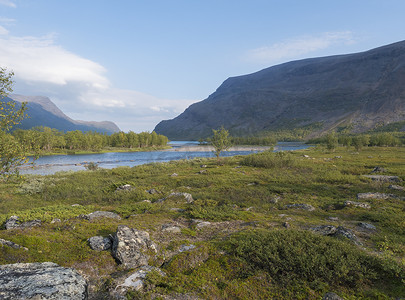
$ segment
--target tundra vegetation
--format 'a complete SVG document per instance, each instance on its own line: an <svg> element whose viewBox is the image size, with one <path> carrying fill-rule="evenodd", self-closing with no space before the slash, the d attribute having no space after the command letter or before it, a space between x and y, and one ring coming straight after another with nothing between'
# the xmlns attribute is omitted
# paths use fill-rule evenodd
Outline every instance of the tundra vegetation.
<svg viewBox="0 0 405 300"><path fill-rule="evenodd" d="M6 245L0 250L0 264L52 261L62 266L76 268L89 279L91 299L108 299L119 283L118 278L124 275L128 276L135 271L117 263L109 251L93 251L86 240L93 236L107 237L115 232L119 224L146 231L159 250L149 256L149 265L160 268L164 273L153 271L147 275L140 290L127 290L127 299L149 299L169 296L225 299L319 299L328 292L333 292L346 299L392 299L405 296L405 212L404 207L405 147L365 147L359 152L352 146L337 146L331 151L326 145L295 152L274 153L269 151L251 155L217 159L196 159L112 169L98 169L93 171L63 172L50 176L27 176L23 182L0 182L0 223L4 224L12 215L18 216L22 222L40 219L42 225L27 229L0 230L0 238L30 249L15 249ZM122 219L95 219L90 221L77 216L96 211L110 211L118 214ZM363 175L397 175L395 184ZM341 235L330 234L329 229L343 228L352 234ZM170 195L191 194L193 201L184 201ZM165 231L168 225L180 228L176 231ZM364 201L368 206L352 205ZM184 246L194 245L183 252ZM327 231L325 235L320 234L322 228Z"/></svg>

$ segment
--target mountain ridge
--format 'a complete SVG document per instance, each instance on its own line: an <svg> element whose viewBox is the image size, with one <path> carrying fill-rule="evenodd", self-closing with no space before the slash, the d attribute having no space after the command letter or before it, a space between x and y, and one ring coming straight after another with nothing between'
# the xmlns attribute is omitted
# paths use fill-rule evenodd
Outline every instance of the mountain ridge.
<svg viewBox="0 0 405 300"><path fill-rule="evenodd" d="M405 40L396 43L357 53L305 59L288 62L267 68L254 73L228 78L207 99L193 104L175 119L162 121L155 127L155 131L172 139L191 139L206 138L212 134L211 130L224 126L234 135L243 136L292 128L322 124L312 135L317 135L340 126L350 126L353 132L363 132L381 124L387 124L405 120L405 48Z"/></svg>
<svg viewBox="0 0 405 300"><path fill-rule="evenodd" d="M91 121L73 120L65 114L47 97L43 96L26 96L18 94L12 94L1 100L4 101L13 101L18 103L19 105L23 102L27 102L27 110L28 118L24 119L16 128L29 129L38 126L43 126L57 129L64 132L76 130L87 131L94 131L109 134L120 131L119 127L114 123L110 121L100 121L102 122Z"/></svg>

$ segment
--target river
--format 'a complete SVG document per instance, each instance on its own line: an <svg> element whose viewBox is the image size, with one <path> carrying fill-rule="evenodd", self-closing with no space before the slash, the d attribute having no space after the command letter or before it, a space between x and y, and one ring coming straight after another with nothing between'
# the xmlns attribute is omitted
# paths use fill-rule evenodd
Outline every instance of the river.
<svg viewBox="0 0 405 300"><path fill-rule="evenodd" d="M96 154L64 155L41 156L35 162L33 167L29 166L22 166L20 170L20 174L29 174L48 175L63 171L74 171L85 170L84 165L90 162L94 162L101 168L110 169L121 166L127 166L131 167L144 164L156 162L166 162L175 160L188 159L199 157L206 158L215 156L210 147L206 146L199 146L197 142L179 142L171 141L172 149L158 151L140 152L115 152ZM245 155L265 150L269 147L250 146L246 147L234 147L229 150L221 153L223 157L239 155ZM274 147L274 151L279 151L296 150L308 148L308 146L302 143L290 142L280 142Z"/></svg>

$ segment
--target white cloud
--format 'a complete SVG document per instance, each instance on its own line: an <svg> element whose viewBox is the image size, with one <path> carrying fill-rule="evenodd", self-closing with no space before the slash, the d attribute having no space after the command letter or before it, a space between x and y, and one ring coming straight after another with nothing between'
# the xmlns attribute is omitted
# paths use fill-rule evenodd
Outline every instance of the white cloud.
<svg viewBox="0 0 405 300"><path fill-rule="evenodd" d="M343 32L327 32L317 36L306 36L298 37L268 46L266 46L251 50L247 55L249 61L268 64L281 62L290 59L294 59L301 58L305 55L319 50L323 50L335 45L344 44L351 44L355 42L354 34L348 30Z"/></svg>
<svg viewBox="0 0 405 300"><path fill-rule="evenodd" d="M7 29L0 25L0 35L7 35L9 32Z"/></svg>
<svg viewBox="0 0 405 300"><path fill-rule="evenodd" d="M0 5L4 5L9 7L16 8L16 4L14 2L16 1L10 0L0 0Z"/></svg>
<svg viewBox="0 0 405 300"><path fill-rule="evenodd" d="M5 67L15 73L14 79L15 83L14 92L19 94L48 96L69 116L75 119L98 121L108 120L114 122L124 131L132 130L137 131L152 130L159 121L175 117L196 100L174 100L162 99L136 91L114 88L106 76L107 70L101 65L88 59L79 56L66 50L55 42L55 35L49 35L41 37L15 37L4 34L0 39L0 47L1 67Z"/></svg>

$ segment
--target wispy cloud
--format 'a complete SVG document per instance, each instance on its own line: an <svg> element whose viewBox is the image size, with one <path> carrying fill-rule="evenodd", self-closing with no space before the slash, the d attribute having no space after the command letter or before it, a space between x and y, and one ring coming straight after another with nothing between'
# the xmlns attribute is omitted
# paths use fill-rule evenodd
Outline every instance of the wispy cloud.
<svg viewBox="0 0 405 300"><path fill-rule="evenodd" d="M0 48L1 66L13 71L15 75L15 92L28 95L41 95L50 97L66 114L73 118L84 120L93 120L97 121L108 120L116 122L120 128L126 131L131 130L137 131L152 130L159 121L175 117L196 100L177 100L161 99L147 94L132 90L126 90L113 87L107 76L107 70L100 64L68 51L56 43L56 35L49 35L41 37L21 37L9 36L6 29L3 35L0 35Z"/></svg>
<svg viewBox="0 0 405 300"><path fill-rule="evenodd" d="M296 59L301 58L305 55L337 45L342 44L351 44L355 42L355 38L353 33L349 31L345 31L341 32L329 32L323 33L317 36L303 36L290 39L275 44L254 49L248 52L247 56L248 60L258 63L264 63L269 64L282 62L291 59Z"/></svg>
<svg viewBox="0 0 405 300"><path fill-rule="evenodd" d="M0 5L2 5L10 7L16 8L16 6L15 1L11 0L0 0Z"/></svg>

